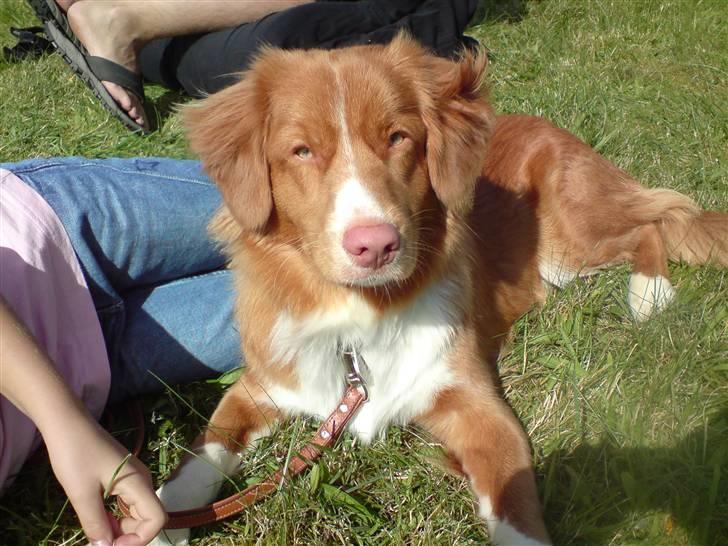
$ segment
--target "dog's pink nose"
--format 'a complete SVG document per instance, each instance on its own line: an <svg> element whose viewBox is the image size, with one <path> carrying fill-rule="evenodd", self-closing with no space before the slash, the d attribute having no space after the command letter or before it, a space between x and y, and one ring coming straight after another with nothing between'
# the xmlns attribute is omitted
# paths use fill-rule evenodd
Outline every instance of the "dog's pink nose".
<svg viewBox="0 0 728 546"><path fill-rule="evenodd" d="M398 230L392 225L388 223L376 224L378 225L355 226L348 229L344 234L342 243L345 250L351 255L354 262L361 267L376 269L389 263L395 258L400 246L400 236Z"/></svg>

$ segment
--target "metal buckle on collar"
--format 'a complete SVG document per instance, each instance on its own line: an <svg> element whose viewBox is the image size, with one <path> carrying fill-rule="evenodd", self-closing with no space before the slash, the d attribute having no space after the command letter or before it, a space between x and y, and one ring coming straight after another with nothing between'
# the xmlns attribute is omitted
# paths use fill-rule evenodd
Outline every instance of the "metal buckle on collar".
<svg viewBox="0 0 728 546"><path fill-rule="evenodd" d="M346 381L349 386L357 388L361 391L364 397L364 401L367 401L369 397L365 382L361 374L361 369L360 365L366 366L366 363L357 349L351 346L348 346L341 349L343 357L349 368L349 370L345 376Z"/></svg>

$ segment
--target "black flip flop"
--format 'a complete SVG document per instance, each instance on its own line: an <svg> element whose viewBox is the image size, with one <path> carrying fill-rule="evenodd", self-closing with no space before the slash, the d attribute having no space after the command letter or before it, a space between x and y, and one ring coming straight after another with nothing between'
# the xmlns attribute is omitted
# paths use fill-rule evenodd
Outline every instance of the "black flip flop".
<svg viewBox="0 0 728 546"><path fill-rule="evenodd" d="M43 23L47 21L51 21L55 22L57 27L62 30L75 45L85 54L86 50L81 42L74 35L65 12L60 7L54 0L25 0L33 10L37 18Z"/></svg>
<svg viewBox="0 0 728 546"><path fill-rule="evenodd" d="M28 59L36 58L53 51L53 44L43 36L44 31L43 27L32 27L22 28L10 27L10 32L19 42L11 48L7 47L3 47L3 58L6 62L13 63L19 62Z"/></svg>
<svg viewBox="0 0 728 546"><path fill-rule="evenodd" d="M39 20L44 23L51 21L55 22L56 26L86 55L86 51L82 44L76 38L71 28L65 13L58 5L55 0L25 0L31 7Z"/></svg>
<svg viewBox="0 0 728 546"><path fill-rule="evenodd" d="M89 56L84 49L80 46L56 25L55 21L46 20L44 24L47 35L53 42L65 61L101 102L104 107L128 128L133 131L149 133L149 129L135 122L118 104L103 85L102 80L118 84L137 97L144 106L144 90L141 76L112 61L101 57ZM148 123L150 118L145 114L145 119Z"/></svg>

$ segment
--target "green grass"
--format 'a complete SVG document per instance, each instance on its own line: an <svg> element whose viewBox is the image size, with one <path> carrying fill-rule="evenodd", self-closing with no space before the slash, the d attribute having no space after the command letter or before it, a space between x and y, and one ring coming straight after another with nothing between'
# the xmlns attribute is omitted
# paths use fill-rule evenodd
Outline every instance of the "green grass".
<svg viewBox="0 0 728 546"><path fill-rule="evenodd" d="M573 284L519 321L501 364L506 393L531 438L547 524L557 544L612 545L728 545L728 275L725 271L676 265L670 271L679 296L668 311L640 326L630 321L625 302L626 268ZM649 186L665 186L687 193L705 207L728 210L728 12L725 1L650 0L488 0L479 11L479 22L471 32L490 49L492 100L500 111L541 114L570 130ZM387 440L364 448L347 438L308 476L234 520L196 532L196 544L473 544L487 541L485 528L475 515L467 484L429 463L438 451L417 429L391 429ZM178 120L168 107L179 96L154 87L147 91L158 107L161 129L150 137L134 137L107 115L56 55L15 65L0 64L0 160L75 154L91 156L188 155ZM19 480L0 501L0 545L83 544L73 515L45 463L28 464ZM148 415L154 416L143 459L160 479L169 474L185 445L205 423L172 393L145 401ZM311 425L288 424L252 456L239 484L262 475L292 444L302 444ZM202 415L209 415L224 385L214 382L178 387ZM0 27L33 23L32 14L20 0L0 1ZM8 35L2 35L0 45L9 44Z"/></svg>

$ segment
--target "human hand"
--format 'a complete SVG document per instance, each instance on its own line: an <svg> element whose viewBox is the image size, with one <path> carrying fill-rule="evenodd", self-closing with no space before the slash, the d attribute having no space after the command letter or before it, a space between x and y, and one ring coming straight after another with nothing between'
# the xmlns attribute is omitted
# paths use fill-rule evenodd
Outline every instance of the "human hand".
<svg viewBox="0 0 728 546"><path fill-rule="evenodd" d="M127 451L87 414L82 414L72 423L64 424L63 429L46 432L44 436L53 470L74 508L86 535L93 546L142 546L148 544L161 530L166 520L166 514L154 491L148 470L137 458L128 456ZM104 493L108 486L110 495L119 495L130 507L132 516L118 520L104 509Z"/></svg>
<svg viewBox="0 0 728 546"><path fill-rule="evenodd" d="M94 546L144 546L155 537L166 521L166 514L153 490L147 469L135 457L125 461L128 452L96 422L54 367L50 359L4 299L0 296L0 371L2 375L0 393L32 420L44 438L54 472L67 494L79 518L85 533ZM119 495L131 508L132 517L118 520L106 513L103 501L107 486L110 494Z"/></svg>

